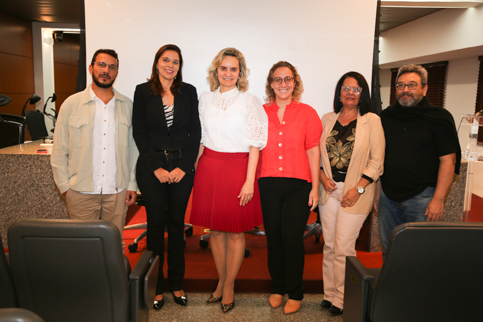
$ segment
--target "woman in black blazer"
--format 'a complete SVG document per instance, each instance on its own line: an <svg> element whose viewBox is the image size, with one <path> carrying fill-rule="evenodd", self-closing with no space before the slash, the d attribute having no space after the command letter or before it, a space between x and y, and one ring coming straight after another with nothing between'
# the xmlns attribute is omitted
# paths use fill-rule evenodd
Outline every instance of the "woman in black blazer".
<svg viewBox="0 0 483 322"><path fill-rule="evenodd" d="M147 248L160 256L159 276L157 286L154 308L158 310L164 305L163 291L164 287L163 267L164 259L164 235L166 226L168 233L168 284L177 304L187 305L187 298L183 290L182 282L185 270L184 247L184 217L193 184L194 166L200 145L201 131L198 110L198 96L194 86L182 82L182 58L181 51L176 45L165 45L159 49L155 56L150 79L146 82L137 86L134 96L133 119L133 135L140 153L136 171L137 182L144 199L147 215Z"/></svg>

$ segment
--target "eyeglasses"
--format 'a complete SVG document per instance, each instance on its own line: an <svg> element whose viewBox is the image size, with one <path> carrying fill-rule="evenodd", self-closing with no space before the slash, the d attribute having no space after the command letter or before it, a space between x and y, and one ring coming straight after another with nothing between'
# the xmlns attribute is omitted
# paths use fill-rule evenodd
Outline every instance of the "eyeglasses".
<svg viewBox="0 0 483 322"><path fill-rule="evenodd" d="M408 90L414 90L418 88L419 83L411 83L407 84L401 83L397 83L395 86L397 90L404 90L407 85Z"/></svg>
<svg viewBox="0 0 483 322"><path fill-rule="evenodd" d="M342 85L341 90L344 93L348 93L352 90L353 93L357 95L360 95L362 91L362 88L360 87L353 87L347 86L343 86Z"/></svg>
<svg viewBox="0 0 483 322"><path fill-rule="evenodd" d="M108 64L104 62L100 61L101 62L95 62L95 64L96 64L101 68L103 68L108 67L110 71L116 71L117 69L117 65L113 64Z"/></svg>
<svg viewBox="0 0 483 322"><path fill-rule="evenodd" d="M292 84L294 80L294 78L289 76L283 77L285 78L279 77L273 78L273 82L278 85L282 84L282 80L283 81L288 85Z"/></svg>

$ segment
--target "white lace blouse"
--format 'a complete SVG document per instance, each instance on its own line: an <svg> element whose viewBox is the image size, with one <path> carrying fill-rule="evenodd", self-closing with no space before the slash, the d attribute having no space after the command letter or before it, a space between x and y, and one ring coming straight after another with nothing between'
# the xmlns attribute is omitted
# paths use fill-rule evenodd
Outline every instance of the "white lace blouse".
<svg viewBox="0 0 483 322"><path fill-rule="evenodd" d="M199 110L202 132L202 137L201 142L205 147L218 152L249 152L250 145L262 149L266 146L268 129L268 119L265 111L261 103L258 98L246 92L242 93L236 88L227 92L221 93L219 88L212 92L205 92L200 96L199 105Z"/></svg>

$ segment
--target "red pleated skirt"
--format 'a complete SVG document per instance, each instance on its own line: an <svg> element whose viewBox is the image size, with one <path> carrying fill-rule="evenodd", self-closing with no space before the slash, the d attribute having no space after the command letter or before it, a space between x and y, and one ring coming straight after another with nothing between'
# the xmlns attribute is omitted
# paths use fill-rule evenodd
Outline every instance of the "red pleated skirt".
<svg viewBox="0 0 483 322"><path fill-rule="evenodd" d="M248 153L224 153L211 150L205 147L202 155L199 161L194 180L192 206L190 218L190 224L206 227L212 230L236 233L248 231L263 223L258 184L255 179L254 193L252 200L244 206L240 206L240 200L238 196L246 179L248 160Z"/></svg>

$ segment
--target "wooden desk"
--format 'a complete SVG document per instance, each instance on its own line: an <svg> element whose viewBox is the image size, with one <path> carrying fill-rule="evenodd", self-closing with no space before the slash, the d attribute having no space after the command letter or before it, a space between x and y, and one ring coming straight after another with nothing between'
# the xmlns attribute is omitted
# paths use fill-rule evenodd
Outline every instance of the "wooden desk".
<svg viewBox="0 0 483 322"><path fill-rule="evenodd" d="M37 154L37 148L45 148L45 146L40 146L42 140L32 142L0 149L0 233L4 247L7 247L7 231L12 222L20 218L37 218L60 219L68 219L68 214L67 207L58 190L53 179L50 162L50 153L46 154Z"/></svg>

